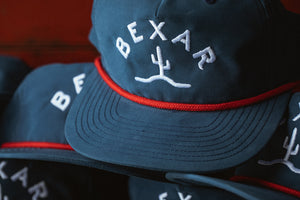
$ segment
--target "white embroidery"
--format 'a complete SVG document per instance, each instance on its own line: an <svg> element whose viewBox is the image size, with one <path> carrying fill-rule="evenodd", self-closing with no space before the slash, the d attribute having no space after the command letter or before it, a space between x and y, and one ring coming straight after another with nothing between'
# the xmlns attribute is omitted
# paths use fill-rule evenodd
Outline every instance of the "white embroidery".
<svg viewBox="0 0 300 200"><path fill-rule="evenodd" d="M116 46L121 54L122 54L125 59L127 59L130 52L130 45L128 43L124 42L122 38L120 37L118 37L116 41Z"/></svg>
<svg viewBox="0 0 300 200"><path fill-rule="evenodd" d="M5 167L7 163L6 161L2 161L0 164L0 175L3 180L7 179L8 178L4 171L3 170L4 166Z"/></svg>
<svg viewBox="0 0 300 200"><path fill-rule="evenodd" d="M55 93L50 102L56 107L63 111L67 108L71 101L71 97L69 95L65 94L61 91L59 91Z"/></svg>
<svg viewBox="0 0 300 200"><path fill-rule="evenodd" d="M151 55L152 63L159 66L159 75L155 75L145 79L146 78L135 77L135 80L141 82L145 83L149 83L156 80L163 80L167 82L173 86L179 88L189 88L192 86L189 84L181 83L177 83L172 80L164 75L164 70L170 70L171 67L170 64L169 60L166 60L166 65L163 64L163 60L161 50L159 46L156 47L157 53L157 61L152 53Z"/></svg>
<svg viewBox="0 0 300 200"><path fill-rule="evenodd" d="M173 39L172 38L172 43L176 43L180 41L181 42L184 44L185 44L185 50L189 52L190 50L190 32L191 31L187 30L185 32L179 35Z"/></svg>
<svg viewBox="0 0 300 200"><path fill-rule="evenodd" d="M167 200L166 197L167 199L168 193L166 192L159 195L159 200Z"/></svg>
<svg viewBox="0 0 300 200"><path fill-rule="evenodd" d="M298 143L295 147L295 142L297 134L297 128L294 128L293 131L291 139L289 145L288 142L289 137L286 137L283 146L283 148L287 149L287 151L284 158L282 159L278 159L271 161L258 160L258 164L265 165L283 164L287 166L291 171L295 173L300 174L300 169L295 167L293 163L289 161L290 156L293 155L297 155L299 151L299 145Z"/></svg>
<svg viewBox="0 0 300 200"><path fill-rule="evenodd" d="M193 197L191 195L187 195L185 198L181 192L178 192L178 193L180 200L189 200Z"/></svg>
<svg viewBox="0 0 300 200"><path fill-rule="evenodd" d="M13 175L11 176L11 180L14 181L14 182L18 180L22 182L22 185L24 188L27 187L27 181L28 175L27 171L28 173L28 169L29 168L25 167L24 168L17 172Z"/></svg>
<svg viewBox="0 0 300 200"><path fill-rule="evenodd" d="M203 66L205 63L213 63L216 59L216 57L212 49L210 48L212 47L209 47L205 48L205 49L193 54L193 58L195 59L201 57L201 59L198 64L199 68L202 70L204 69Z"/></svg>
<svg viewBox="0 0 300 200"><path fill-rule="evenodd" d="M32 199L33 200L38 200L40 198L44 198L48 197L48 193L46 185L44 181L41 181L41 182L29 188L28 191L31 194L33 194Z"/></svg>
<svg viewBox="0 0 300 200"><path fill-rule="evenodd" d="M167 39L164 34L160 31L163 26L164 26L165 22L160 22L158 26L156 25L154 21L150 20L149 21L153 27L155 31L150 37L151 40L153 40L158 34L163 41L167 40Z"/></svg>
<svg viewBox="0 0 300 200"><path fill-rule="evenodd" d="M299 144L296 145L295 149L293 149L294 147L297 134L297 128L294 128L291 140L289 144L288 143L288 137L286 137L283 145L283 148L287 149L286 156L285 154L284 160L287 161L289 160L290 155L297 155L299 150Z"/></svg>
<svg viewBox="0 0 300 200"><path fill-rule="evenodd" d="M2 200L2 187L0 183L0 200ZM9 200L7 196L3 196L3 200Z"/></svg>
<svg viewBox="0 0 300 200"><path fill-rule="evenodd" d="M137 29L133 29L137 26L137 24L135 21L133 22L128 25L127 26L128 29L131 35L134 42L135 43L137 43L143 41L143 37L142 35L140 36L136 36L137 31L135 30Z"/></svg>
<svg viewBox="0 0 300 200"><path fill-rule="evenodd" d="M295 117L294 116L293 121L298 121L296 120L300 119L300 113ZM300 102L298 104L299 106L299 110L300 108Z"/></svg>
<svg viewBox="0 0 300 200"><path fill-rule="evenodd" d="M74 77L73 80L73 85L74 83L76 93L79 94L81 91L83 87L84 81L84 80L86 76L83 72L82 74L79 75Z"/></svg>
<svg viewBox="0 0 300 200"><path fill-rule="evenodd" d="M31 195L32 195L32 200L39 200L39 198L44 198L48 197L48 191L46 185L44 181L42 181L34 185L28 189L28 194ZM23 188L26 188L27 190L28 184L28 167L25 167L23 168L12 175L11 174L10 179L12 182L21 181ZM2 169L7 163L6 161L2 161L0 164L0 168ZM8 178L6 174L2 171L1 173L2 178L6 179ZM2 200L2 192L1 183L0 186L0 200ZM4 195L3 200L9 200L9 199L6 195L5 197Z"/></svg>

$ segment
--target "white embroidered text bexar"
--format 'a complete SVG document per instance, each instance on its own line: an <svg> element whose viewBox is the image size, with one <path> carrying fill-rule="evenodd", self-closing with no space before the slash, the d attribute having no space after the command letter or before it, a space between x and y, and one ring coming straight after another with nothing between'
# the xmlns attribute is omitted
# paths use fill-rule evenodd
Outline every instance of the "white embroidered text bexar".
<svg viewBox="0 0 300 200"><path fill-rule="evenodd" d="M195 59L202 57L198 64L199 68L202 70L204 69L203 66L205 62L208 63L213 63L216 59L214 52L211 47L206 47L206 48L197 52L191 56ZM185 46L185 50L189 52L190 52L191 41L190 38L190 32L189 30L185 30L185 31L174 38L170 41L174 44L178 42L182 42ZM161 29L165 24L165 22L161 22L157 25L153 20L148 20L154 29L154 31L152 35L151 35L149 39L153 40L158 36L160 37L162 41L164 41L168 40L166 36L162 33ZM118 37L116 42L116 46L122 55L127 59L129 54L130 54L130 45L126 42L120 37ZM130 23L127 27L132 38L135 44L143 41L145 36L141 35L137 36L137 32L136 28L137 24L134 20L134 22Z"/></svg>
<svg viewBox="0 0 300 200"><path fill-rule="evenodd" d="M210 46L209 46L197 52L192 54L192 58L196 59L201 58L198 64L199 69L204 70L204 63L212 63L216 60L216 56L214 52ZM177 83L168 77L164 76L162 70L170 70L170 63L168 59L166 59L168 68L163 69L162 61L159 66L160 70L159 75L155 75L151 77L147 80L143 78L134 78L138 81L148 83L153 81L153 77L156 80L160 79L165 81L172 85L172 86L177 87ZM191 43L190 34L190 30L186 30L174 38L170 41L174 44L179 42L183 43L185 47L185 51L190 52ZM167 41L168 39L161 30L165 24L165 22L161 22L157 25L153 20L148 20L152 26L154 30L152 34L149 39L154 40L157 36L163 41ZM127 59L131 51L131 46L119 36L116 41L116 46L119 51L124 58ZM130 34L134 42L134 43L138 43L144 41L144 36L137 33L137 24L135 21L127 25ZM183 83L183 84L179 83L179 88L188 88L192 85ZM162 57L161 50L159 46L157 46L157 57ZM151 58L153 63L158 65L158 63L154 62L153 55L152 53Z"/></svg>

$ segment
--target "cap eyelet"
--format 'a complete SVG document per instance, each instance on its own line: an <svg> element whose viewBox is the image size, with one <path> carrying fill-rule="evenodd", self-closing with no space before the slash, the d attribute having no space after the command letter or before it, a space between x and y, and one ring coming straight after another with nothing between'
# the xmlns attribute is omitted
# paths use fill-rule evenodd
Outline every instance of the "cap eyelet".
<svg viewBox="0 0 300 200"><path fill-rule="evenodd" d="M208 4L212 4L216 3L216 0L205 0Z"/></svg>

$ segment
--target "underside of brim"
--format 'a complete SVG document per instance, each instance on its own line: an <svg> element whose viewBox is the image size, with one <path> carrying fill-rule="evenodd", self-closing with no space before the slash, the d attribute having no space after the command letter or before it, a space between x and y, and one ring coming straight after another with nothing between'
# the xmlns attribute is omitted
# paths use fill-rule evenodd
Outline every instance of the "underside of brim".
<svg viewBox="0 0 300 200"><path fill-rule="evenodd" d="M66 137L70 145L77 151L83 155L100 161L152 170L191 172L213 172L236 166L247 160L259 152L268 141L276 129L286 109L290 93L285 93L253 105L229 110L206 112L194 112L160 109L138 104L121 96L111 89L102 79L95 70L90 76L81 94L76 98L66 121Z"/></svg>

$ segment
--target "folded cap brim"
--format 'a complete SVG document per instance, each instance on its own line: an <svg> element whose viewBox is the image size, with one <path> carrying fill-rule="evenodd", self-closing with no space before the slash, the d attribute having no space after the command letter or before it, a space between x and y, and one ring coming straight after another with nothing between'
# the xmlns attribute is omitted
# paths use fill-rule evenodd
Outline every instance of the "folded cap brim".
<svg viewBox="0 0 300 200"><path fill-rule="evenodd" d="M190 172L212 172L232 167L242 163L258 153L269 140L276 129L286 109L290 93L286 92L255 104L238 108L219 111L201 112L180 111L156 108L139 104L127 99L120 95L107 85L95 69L87 79L86 84L80 95L75 100L67 117L65 131L68 142L76 151L90 158L105 162L151 170Z"/></svg>
<svg viewBox="0 0 300 200"><path fill-rule="evenodd" d="M169 173L167 173L166 176L167 179L174 182L184 184L189 184L201 186L210 186L216 188L222 189L234 194L244 199L249 200L290 200L299 199L294 196L273 190L265 188L249 185L238 183L231 181L215 178L210 177L201 175L191 174Z"/></svg>

